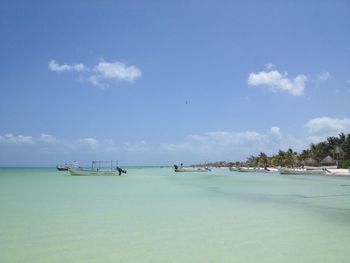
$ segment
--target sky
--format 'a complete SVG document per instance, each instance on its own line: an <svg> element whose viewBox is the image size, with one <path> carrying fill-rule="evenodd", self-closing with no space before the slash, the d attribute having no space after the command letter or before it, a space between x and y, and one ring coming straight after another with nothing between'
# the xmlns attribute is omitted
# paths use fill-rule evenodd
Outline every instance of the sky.
<svg viewBox="0 0 350 263"><path fill-rule="evenodd" d="M174 1L91 1L14 1L2 0L0 4L0 166L52 166L75 160L86 166L93 160L119 160L120 165L170 165L176 163L190 164L217 161L244 161L249 155L264 152L270 155L289 148L299 151L328 137L350 132L350 1L299 1L220 1L198 0Z"/></svg>

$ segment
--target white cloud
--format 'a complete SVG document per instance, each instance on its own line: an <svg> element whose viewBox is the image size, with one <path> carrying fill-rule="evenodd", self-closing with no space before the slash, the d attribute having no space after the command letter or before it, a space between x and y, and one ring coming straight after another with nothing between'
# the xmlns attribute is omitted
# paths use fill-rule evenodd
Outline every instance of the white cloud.
<svg viewBox="0 0 350 263"><path fill-rule="evenodd" d="M39 136L38 140L42 142L49 143L53 143L57 142L57 140L54 136L47 134L43 133Z"/></svg>
<svg viewBox="0 0 350 263"><path fill-rule="evenodd" d="M128 66L120 62L115 62L111 63L107 62L101 62L93 68L94 74L90 75L88 79L93 85L103 88L109 85L110 82L122 81L133 82L142 75L141 70L136 67L132 65Z"/></svg>
<svg viewBox="0 0 350 263"><path fill-rule="evenodd" d="M173 143L163 144L162 146L165 151L174 156L178 156L177 159L182 160L188 158L196 158L199 160L243 160L251 154L255 155L264 152L268 154L276 154L279 149L284 150L291 148L295 151L301 152L300 151L307 148L310 143L319 140L319 138L315 136L311 136L304 138L297 138L291 135L283 135L280 128L276 126L269 129L266 133L261 133L253 131L239 132L220 131L216 132L210 132L188 136L178 143Z"/></svg>
<svg viewBox="0 0 350 263"><path fill-rule="evenodd" d="M271 69L275 67L275 65L271 63L267 63L266 65L265 63L265 67L268 69Z"/></svg>
<svg viewBox="0 0 350 263"><path fill-rule="evenodd" d="M278 139L282 138L281 137L281 132L279 127L273 126L275 127L271 127L270 130L270 134L274 137Z"/></svg>
<svg viewBox="0 0 350 263"><path fill-rule="evenodd" d="M306 137L306 140L310 141L310 143L318 144L316 143L318 143L326 140L327 136L320 136L316 135L313 135Z"/></svg>
<svg viewBox="0 0 350 263"><path fill-rule="evenodd" d="M78 149L85 148L92 150L97 150L99 149L101 144L97 139L93 138L83 138L72 142L72 145L76 148Z"/></svg>
<svg viewBox="0 0 350 263"><path fill-rule="evenodd" d="M90 137L84 138L71 139L61 138L57 138L51 135L42 134L38 140L46 144L46 150L51 149L52 153L56 151L67 153L77 153L81 152L88 153L97 153L108 152L112 151L116 149L115 144L112 140L103 139L99 140L95 138ZM53 148L49 148L51 144Z"/></svg>
<svg viewBox="0 0 350 263"><path fill-rule="evenodd" d="M260 142L264 140L265 136L260 134L256 132L249 131L245 132L237 132L239 133L231 132L220 131L218 132L209 132L205 134L205 135L210 142L214 144L221 145L225 145L240 144L240 143L245 141L254 142Z"/></svg>
<svg viewBox="0 0 350 263"><path fill-rule="evenodd" d="M350 119L348 118L340 119L336 118L324 117L319 117L309 120L305 125L305 126L310 134L317 135L329 136L333 136L343 132L345 133L350 132Z"/></svg>
<svg viewBox="0 0 350 263"><path fill-rule="evenodd" d="M163 149L169 152L181 152L184 154L189 153L196 154L196 156L205 156L205 158L227 158L227 156L241 155L243 158L250 153L265 149L264 145L269 144L269 138L267 135L258 133L253 131L239 132L215 131L217 132L208 132L203 134L191 135L186 137L182 142L175 144L173 143L163 144Z"/></svg>
<svg viewBox="0 0 350 263"><path fill-rule="evenodd" d="M85 79L95 86L102 88L104 88L119 81L134 82L136 79L141 77L142 73L140 69L133 65L128 66L125 64L117 61L113 62L108 62L104 61L100 62L96 65L90 68L82 64L76 64L72 65L64 64L60 65L54 60L49 61L49 70L56 72L75 72L80 73L80 78Z"/></svg>
<svg viewBox="0 0 350 263"><path fill-rule="evenodd" d="M78 139L78 142L83 144L90 145L95 145L99 142L94 138L85 138L81 139Z"/></svg>
<svg viewBox="0 0 350 263"><path fill-rule="evenodd" d="M133 154L143 153L147 152L150 148L146 141L142 140L138 142L125 142L117 143L113 140L109 139L98 139L90 137L88 138L83 138L72 140L61 139L60 142L61 148L69 152L77 152L104 153L108 153L113 155L117 154L119 156L126 153L135 153Z"/></svg>
<svg viewBox="0 0 350 263"><path fill-rule="evenodd" d="M168 151L181 151L185 150L186 151L192 149L190 148L191 144L187 142L183 143L175 144L171 143L163 144L163 148Z"/></svg>
<svg viewBox="0 0 350 263"><path fill-rule="evenodd" d="M304 94L305 84L307 77L304 75L298 75L292 80L287 78L287 73L282 74L276 70L273 70L268 72L264 71L257 73L250 73L248 79L248 85L253 86L260 86L265 87L274 92L281 91L285 91L291 94L296 96L300 96Z"/></svg>
<svg viewBox="0 0 350 263"><path fill-rule="evenodd" d="M101 78L109 79L124 80L132 82L141 76L141 71L136 67L132 65L131 66L127 66L124 64L120 62L108 63L110 62L100 62L94 69L99 75L100 79Z"/></svg>
<svg viewBox="0 0 350 263"><path fill-rule="evenodd" d="M126 151L129 152L138 153L142 153L148 150L149 149L149 145L145 142L147 141L142 140L142 141L134 143L131 143L127 142L123 143L122 147L121 148Z"/></svg>
<svg viewBox="0 0 350 263"><path fill-rule="evenodd" d="M317 79L320 81L325 81L329 79L330 79L331 76L329 72L327 71L325 71L321 73L317 76Z"/></svg>
<svg viewBox="0 0 350 263"><path fill-rule="evenodd" d="M32 136L14 135L11 133L6 133L8 134L0 135L0 141L1 143L10 144L34 144L34 140L33 140Z"/></svg>
<svg viewBox="0 0 350 263"><path fill-rule="evenodd" d="M65 64L59 65L55 60L51 60L50 62L49 60L48 66L51 71L58 72L62 72L66 71L73 72L82 72L90 70L82 64L75 64L71 65Z"/></svg>
<svg viewBox="0 0 350 263"><path fill-rule="evenodd" d="M126 142L118 144L114 141L110 139L98 139L90 137L84 138L71 139L57 138L51 135L43 133L38 137L38 141L45 143L48 145L53 144L56 150L58 149L65 152L82 152L80 151L89 152L101 153L114 152L127 152L140 153L145 152L149 149L149 145L143 139L139 142L132 142L134 143Z"/></svg>

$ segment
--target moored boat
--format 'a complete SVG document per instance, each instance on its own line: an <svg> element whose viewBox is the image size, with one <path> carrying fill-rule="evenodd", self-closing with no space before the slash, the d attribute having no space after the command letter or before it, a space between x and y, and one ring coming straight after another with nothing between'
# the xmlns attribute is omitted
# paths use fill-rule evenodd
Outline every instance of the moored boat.
<svg viewBox="0 0 350 263"><path fill-rule="evenodd" d="M238 167L237 170L239 172L251 172L264 173L268 173L277 172L277 169L273 168L265 167L266 168L258 167Z"/></svg>
<svg viewBox="0 0 350 263"><path fill-rule="evenodd" d="M325 169L326 173L326 175L341 176L350 176L350 169L345 169L338 168L334 169Z"/></svg>
<svg viewBox="0 0 350 263"><path fill-rule="evenodd" d="M303 166L304 169L309 170L317 170L332 169L337 169L337 165L323 166L305 166L307 165Z"/></svg>
<svg viewBox="0 0 350 263"><path fill-rule="evenodd" d="M63 165L56 165L56 169L59 171L68 171L70 167L79 167L76 161L70 163L66 163Z"/></svg>
<svg viewBox="0 0 350 263"><path fill-rule="evenodd" d="M68 169L68 166L64 165L56 165L56 169L59 171L68 171L69 167Z"/></svg>
<svg viewBox="0 0 350 263"><path fill-rule="evenodd" d="M174 171L177 172L205 172L212 171L207 167L185 167L181 166L179 167L176 165L174 165Z"/></svg>
<svg viewBox="0 0 350 263"><path fill-rule="evenodd" d="M295 168L280 168L279 170L280 174L289 175L323 175L327 174L326 170L322 169L313 169Z"/></svg>
<svg viewBox="0 0 350 263"><path fill-rule="evenodd" d="M118 167L118 162L116 161L92 161L92 167L89 169L83 168L69 167L68 170L72 176L119 176L123 174L121 173L127 173L127 171L122 169L123 168ZM106 167L102 165L106 163L110 163L110 167Z"/></svg>

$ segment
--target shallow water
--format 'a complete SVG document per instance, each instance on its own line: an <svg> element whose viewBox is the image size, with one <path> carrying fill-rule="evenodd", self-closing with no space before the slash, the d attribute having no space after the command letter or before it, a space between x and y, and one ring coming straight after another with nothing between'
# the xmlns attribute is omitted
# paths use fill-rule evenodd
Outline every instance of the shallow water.
<svg viewBox="0 0 350 263"><path fill-rule="evenodd" d="M220 169L207 173L174 173L171 168L140 168L130 167L126 176L118 177L73 177L64 172L59 172L52 168L0 168L0 262L166 262L338 262L350 262L350 177L289 176L241 173Z"/></svg>

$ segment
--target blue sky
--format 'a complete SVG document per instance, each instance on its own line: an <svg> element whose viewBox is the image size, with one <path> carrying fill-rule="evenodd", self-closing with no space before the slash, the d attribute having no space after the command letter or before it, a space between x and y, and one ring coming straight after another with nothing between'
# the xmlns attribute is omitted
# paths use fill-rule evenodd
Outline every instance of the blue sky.
<svg viewBox="0 0 350 263"><path fill-rule="evenodd" d="M269 154L290 148L300 150L331 135L335 136L340 132L350 132L350 1L0 1L0 68L1 103L0 108L0 166L50 166L72 160L87 164L93 159L118 159L124 165L158 165L183 162L187 164L223 160L243 160L249 155L263 151Z"/></svg>

